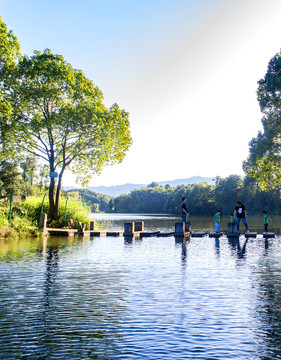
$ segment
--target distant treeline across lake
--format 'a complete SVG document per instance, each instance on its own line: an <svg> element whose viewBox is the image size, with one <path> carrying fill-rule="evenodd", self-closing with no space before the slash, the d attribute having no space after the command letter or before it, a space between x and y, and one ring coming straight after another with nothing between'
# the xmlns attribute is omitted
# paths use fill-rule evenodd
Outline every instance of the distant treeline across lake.
<svg viewBox="0 0 281 360"><path fill-rule="evenodd" d="M84 201L90 205L93 212L137 213L179 214L180 210L181 199L183 196L187 197L187 207L191 215L212 215L219 207L224 215L229 215L234 209L236 201L239 200L245 205L249 215L259 215L263 210L267 210L270 214L281 215L280 189L273 189L269 191L262 191L258 186L255 180L247 176L243 178L238 175L231 175L225 178L216 177L215 185L208 185L207 183L186 185L182 185L175 187L171 187L170 185L160 186L156 183L152 183L148 186L114 198L105 195L94 193L88 190L74 190L79 192Z"/></svg>

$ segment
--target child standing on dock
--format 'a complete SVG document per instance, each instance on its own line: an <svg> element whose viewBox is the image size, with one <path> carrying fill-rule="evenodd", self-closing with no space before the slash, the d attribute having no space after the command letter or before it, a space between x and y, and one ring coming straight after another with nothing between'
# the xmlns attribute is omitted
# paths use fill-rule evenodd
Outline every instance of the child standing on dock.
<svg viewBox="0 0 281 360"><path fill-rule="evenodd" d="M237 222L236 218L232 212L230 215L230 217L229 222L232 223L236 223Z"/></svg>
<svg viewBox="0 0 281 360"><path fill-rule="evenodd" d="M214 216L215 228L215 232L219 232L220 224L220 219L221 211L219 208Z"/></svg>
<svg viewBox="0 0 281 360"><path fill-rule="evenodd" d="M268 214L267 215L267 211L263 210L264 222L264 228L265 232L268 232L268 227L269 221L272 221Z"/></svg>

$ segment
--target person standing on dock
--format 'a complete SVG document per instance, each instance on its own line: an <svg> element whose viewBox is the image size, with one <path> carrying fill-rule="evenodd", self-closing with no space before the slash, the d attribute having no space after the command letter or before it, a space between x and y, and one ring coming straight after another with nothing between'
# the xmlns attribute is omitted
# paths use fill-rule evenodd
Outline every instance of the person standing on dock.
<svg viewBox="0 0 281 360"><path fill-rule="evenodd" d="M239 233L239 226L241 219L244 224L247 232L249 232L248 227L248 225L246 219L247 215L245 206L240 202L242 201L237 201L236 204L234 212L234 216L237 217L237 229Z"/></svg>
<svg viewBox="0 0 281 360"><path fill-rule="evenodd" d="M218 234L220 226L220 221L221 211L219 208L214 216L215 228L215 232L217 232Z"/></svg>
<svg viewBox="0 0 281 360"><path fill-rule="evenodd" d="M268 214L267 215L267 211L263 210L264 222L264 230L267 234L268 230L268 227L269 221L272 221Z"/></svg>
<svg viewBox="0 0 281 360"><path fill-rule="evenodd" d="M186 201L187 201L186 197L184 197L182 198L181 211L182 219L185 224L187 222L187 218L189 215L187 211Z"/></svg>

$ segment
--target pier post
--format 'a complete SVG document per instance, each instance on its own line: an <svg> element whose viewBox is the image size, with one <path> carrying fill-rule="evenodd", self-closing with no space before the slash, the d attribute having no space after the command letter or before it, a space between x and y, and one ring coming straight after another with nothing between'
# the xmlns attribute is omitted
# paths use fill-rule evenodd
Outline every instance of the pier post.
<svg viewBox="0 0 281 360"><path fill-rule="evenodd" d="M129 236L131 235L132 236L134 234L135 230L134 222L126 222L128 223L124 223L124 236L129 235Z"/></svg>
<svg viewBox="0 0 281 360"><path fill-rule="evenodd" d="M236 222L234 223L228 223L228 234L236 235L235 234L238 236L238 234L237 223Z"/></svg>
<svg viewBox="0 0 281 360"><path fill-rule="evenodd" d="M175 223L175 236L182 236L182 238L185 234L185 223L183 222L179 223Z"/></svg>
<svg viewBox="0 0 281 360"><path fill-rule="evenodd" d="M95 230L95 223L96 222L92 221L90 223L90 230L93 231Z"/></svg>
<svg viewBox="0 0 281 360"><path fill-rule="evenodd" d="M134 231L137 232L142 232L144 229L144 221L137 221L135 222L134 223Z"/></svg>
<svg viewBox="0 0 281 360"><path fill-rule="evenodd" d="M83 222L78 222L78 235L80 236L84 236L84 232L86 228L86 224L82 223Z"/></svg>
<svg viewBox="0 0 281 360"><path fill-rule="evenodd" d="M44 236L48 235L47 234L47 215L48 214L42 213L40 217L39 226L42 230Z"/></svg>

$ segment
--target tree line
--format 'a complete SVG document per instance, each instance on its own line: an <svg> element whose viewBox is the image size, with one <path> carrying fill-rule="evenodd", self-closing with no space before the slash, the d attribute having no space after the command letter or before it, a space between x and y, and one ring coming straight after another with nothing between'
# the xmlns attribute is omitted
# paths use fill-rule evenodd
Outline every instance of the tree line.
<svg viewBox="0 0 281 360"><path fill-rule="evenodd" d="M108 204L108 211L120 213L153 213L180 214L181 200L183 196L187 197L187 204L188 210L191 215L207 215L214 214L217 209L221 209L223 214L227 216L233 212L237 200L241 201L245 204L248 215L258 215L265 209L272 214L281 215L281 207L280 192L279 188L266 191L262 190L258 185L257 181L247 175L243 178L238 175L231 175L225 178L217 177L214 185L208 185L207 183L184 185L173 187L168 185L163 186L153 183L141 189L132 191L130 194L125 194L112 199Z"/></svg>

